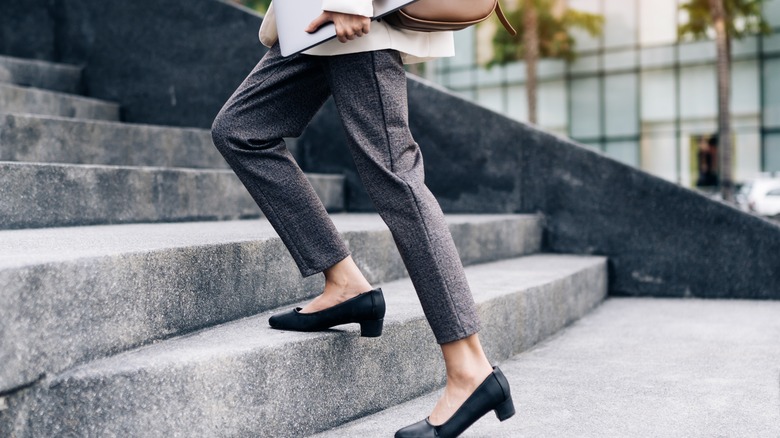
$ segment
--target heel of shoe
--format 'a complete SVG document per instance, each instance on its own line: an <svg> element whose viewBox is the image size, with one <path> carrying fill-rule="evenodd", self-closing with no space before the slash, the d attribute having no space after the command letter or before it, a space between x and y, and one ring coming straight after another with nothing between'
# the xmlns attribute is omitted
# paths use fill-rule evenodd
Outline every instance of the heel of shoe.
<svg viewBox="0 0 780 438"><path fill-rule="evenodd" d="M508 398L494 409L496 415L499 420L503 422L511 417L515 414L515 408L511 396Z"/></svg>
<svg viewBox="0 0 780 438"><path fill-rule="evenodd" d="M361 337L377 337L381 336L383 328L383 319L379 319L377 320L368 320L360 322L361 332Z"/></svg>

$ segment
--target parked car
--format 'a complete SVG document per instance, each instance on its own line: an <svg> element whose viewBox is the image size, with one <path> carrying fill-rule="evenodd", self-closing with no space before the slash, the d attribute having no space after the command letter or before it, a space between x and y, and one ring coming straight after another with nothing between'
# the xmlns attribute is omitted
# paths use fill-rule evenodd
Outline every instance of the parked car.
<svg viewBox="0 0 780 438"><path fill-rule="evenodd" d="M740 196L747 210L763 216L776 216L780 215L780 178L768 178L764 179L758 179L745 183L740 192Z"/></svg>

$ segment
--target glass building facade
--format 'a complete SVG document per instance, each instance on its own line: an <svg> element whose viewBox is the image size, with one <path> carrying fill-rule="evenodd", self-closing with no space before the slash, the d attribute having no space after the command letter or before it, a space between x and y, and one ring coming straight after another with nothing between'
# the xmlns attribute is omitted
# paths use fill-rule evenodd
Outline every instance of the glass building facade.
<svg viewBox="0 0 780 438"><path fill-rule="evenodd" d="M542 60L539 65L538 122L543 129L566 136L624 162L685 186L694 186L700 174L702 156L699 146L717 131L716 51L714 41L678 42L679 0L567 0L569 7L602 15L605 19L603 35L594 38L584 33L577 33L577 60L572 63L556 60ZM734 133L733 172L736 181L747 181L764 172L780 171L780 0L768 0L765 5L765 16L776 31L771 36L753 36L734 41L732 47L732 124ZM426 76L470 100L518 120L526 120L525 66L519 62L487 69L481 65L490 57L493 23L456 32L456 56L428 65Z"/></svg>

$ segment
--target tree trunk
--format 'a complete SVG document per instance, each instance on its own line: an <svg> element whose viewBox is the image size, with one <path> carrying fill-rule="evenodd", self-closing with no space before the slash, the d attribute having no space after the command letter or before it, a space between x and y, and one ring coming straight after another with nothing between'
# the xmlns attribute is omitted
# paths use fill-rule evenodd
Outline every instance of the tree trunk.
<svg viewBox="0 0 780 438"><path fill-rule="evenodd" d="M727 33L726 22L727 18L724 9L723 0L709 0L716 35L717 57L718 103L718 131L719 141L718 154L720 158L720 186L723 199L728 202L734 202L732 166L732 141L730 106L730 69L731 59L729 37Z"/></svg>
<svg viewBox="0 0 780 438"><path fill-rule="evenodd" d="M528 120L533 124L537 124L537 65L539 57L538 13L536 4L534 0L527 0L524 5L524 23L523 44L525 49L524 58L526 65L526 88L528 108Z"/></svg>

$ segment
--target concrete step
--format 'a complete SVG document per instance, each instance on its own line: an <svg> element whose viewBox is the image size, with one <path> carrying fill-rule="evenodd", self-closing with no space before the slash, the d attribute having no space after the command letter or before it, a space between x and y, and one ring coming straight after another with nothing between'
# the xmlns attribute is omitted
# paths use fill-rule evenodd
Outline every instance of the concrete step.
<svg viewBox="0 0 780 438"><path fill-rule="evenodd" d="M231 170L187 169L178 168L137 167L0 162L0 229L34 228L78 225L173 221L220 220L259 217L262 213L245 188ZM308 178L329 211L339 211L344 209L343 177L338 175L309 174Z"/></svg>
<svg viewBox="0 0 780 438"><path fill-rule="evenodd" d="M151 341L254 314L305 299L321 291L323 277L319 275L302 279L288 252L266 220L163 224L142 224L0 231L0 321L0 394L31 382L43 374L53 375L73 365L128 349ZM542 219L535 215L457 215L447 217L461 258L466 265L539 252L542 236ZM373 284L404 277L406 273L389 232L377 214L334 214L333 219L349 247L356 262Z"/></svg>
<svg viewBox="0 0 780 438"><path fill-rule="evenodd" d="M360 338L356 326L317 333L280 332L267 326L269 312L159 343L72 369L28 391L24 404L11 402L6 417L30 436L197 436L298 437L324 430L414 398L443 384L444 374L439 351L410 282L406 279L383 284L388 306L382 338ZM517 354L587 313L606 297L607 275L605 258L558 255L537 255L469 267L467 271L484 324L481 336L491 360L500 361ZM10 418L24 418L16 423Z"/></svg>
<svg viewBox="0 0 780 438"><path fill-rule="evenodd" d="M81 68L76 66L29 59L18 58L0 55L0 82L61 92L66 93L77 94L81 93Z"/></svg>
<svg viewBox="0 0 780 438"><path fill-rule="evenodd" d="M21 114L0 114L0 161L22 161L29 162L145 166L200 168L229 168L213 144L209 130L133 124Z"/></svg>
<svg viewBox="0 0 780 438"><path fill-rule="evenodd" d="M119 120L119 105L113 103L95 99L63 93L0 83L0 107L3 113L15 113L36 114L86 119L110 120L115 121Z"/></svg>
<svg viewBox="0 0 780 438"><path fill-rule="evenodd" d="M567 437L716 437L780 437L780 394L778 390L778 365L780 358L780 302L723 300L635 299L608 299L594 312L557 336L501 364L512 386L517 415L502 424L490 413L463 434L462 438ZM433 393L322 434L316 438L339 438L390 437L399 428L420 420L430 411L440 394Z"/></svg>

